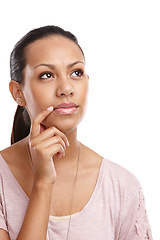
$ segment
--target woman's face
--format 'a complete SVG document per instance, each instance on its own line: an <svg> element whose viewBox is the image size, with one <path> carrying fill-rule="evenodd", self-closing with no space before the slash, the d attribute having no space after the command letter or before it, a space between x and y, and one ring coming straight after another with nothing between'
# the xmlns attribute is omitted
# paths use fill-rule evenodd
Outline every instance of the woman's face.
<svg viewBox="0 0 160 240"><path fill-rule="evenodd" d="M71 131L76 128L79 123L82 119L86 110L88 90L88 75L86 74L84 57L79 47L71 40L61 36L51 36L36 41L29 45L26 50L26 57L27 63L24 72L24 81L23 92L26 104L26 107L32 120L43 110L53 105L54 109L53 112L44 120L43 125L46 127L54 126L66 133Z"/></svg>

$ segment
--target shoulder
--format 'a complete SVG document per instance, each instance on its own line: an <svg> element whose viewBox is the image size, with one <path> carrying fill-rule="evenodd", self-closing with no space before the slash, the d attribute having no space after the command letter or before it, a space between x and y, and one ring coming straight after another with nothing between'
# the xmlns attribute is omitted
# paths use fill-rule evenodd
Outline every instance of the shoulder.
<svg viewBox="0 0 160 240"><path fill-rule="evenodd" d="M139 193L139 189L141 188L139 181L135 175L131 172L125 168L107 159L105 159L103 160L105 173L105 181L110 181L110 184L118 189L119 191L129 193L130 195L134 194L134 195Z"/></svg>
<svg viewBox="0 0 160 240"><path fill-rule="evenodd" d="M24 143L26 140L24 139L16 143L1 151L0 150L0 154L4 160L5 160L7 164L12 164L17 162L18 160L18 159L22 158L25 152Z"/></svg>
<svg viewBox="0 0 160 240"><path fill-rule="evenodd" d="M112 200L112 206L115 206L116 212L117 213L118 205L122 217L121 221L121 225L120 236L124 239L137 239L139 234L140 239L148 239L152 239L150 225L148 219L145 203L145 199L142 188L136 176L132 173L123 167L119 165L108 160L105 160L105 168L108 173L109 178L111 183L111 193L109 192L113 200L114 198L115 205Z"/></svg>

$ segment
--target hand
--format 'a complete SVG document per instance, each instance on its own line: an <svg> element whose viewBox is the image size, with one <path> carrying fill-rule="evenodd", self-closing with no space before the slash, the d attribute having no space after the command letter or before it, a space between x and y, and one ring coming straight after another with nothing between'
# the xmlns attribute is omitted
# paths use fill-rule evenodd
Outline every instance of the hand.
<svg viewBox="0 0 160 240"><path fill-rule="evenodd" d="M55 156L56 153L59 158L65 155L65 151L67 146L69 146L69 143L67 137L60 131L56 128L55 127L51 127L42 131L41 125L44 119L53 111L53 107L51 107L47 109L42 111L35 119L32 124L30 136L29 141L29 146L33 168L35 180L40 182L47 183L54 183L54 182L56 178L56 172L53 160L54 154Z"/></svg>

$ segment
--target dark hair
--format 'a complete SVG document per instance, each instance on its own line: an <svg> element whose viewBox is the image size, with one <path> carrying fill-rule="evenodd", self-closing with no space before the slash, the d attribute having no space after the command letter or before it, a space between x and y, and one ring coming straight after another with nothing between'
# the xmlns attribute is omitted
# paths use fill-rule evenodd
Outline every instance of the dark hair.
<svg viewBox="0 0 160 240"><path fill-rule="evenodd" d="M51 25L52 26L46 26L34 29L29 32L16 43L18 44L15 45L10 57L10 72L11 80L13 80L23 85L24 81L23 71L26 65L25 51L27 46L28 46L36 40L51 36L52 35L60 35L69 39L73 41L78 45L82 52L83 56L84 56L83 52L80 46L79 46L77 38L70 32L66 31L59 27ZM11 144L15 143L24 138L30 133L31 120L25 107L21 106L18 106L15 114L14 119L11 137Z"/></svg>

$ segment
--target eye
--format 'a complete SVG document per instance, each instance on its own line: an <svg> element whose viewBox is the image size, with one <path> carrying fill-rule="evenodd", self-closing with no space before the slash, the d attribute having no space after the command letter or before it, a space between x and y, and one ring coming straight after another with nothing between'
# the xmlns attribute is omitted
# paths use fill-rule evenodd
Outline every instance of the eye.
<svg viewBox="0 0 160 240"><path fill-rule="evenodd" d="M71 75L73 77L81 77L83 75L83 71L79 69L78 69L74 71L73 71Z"/></svg>
<svg viewBox="0 0 160 240"><path fill-rule="evenodd" d="M52 73L48 72L44 72L46 73L42 73L40 76L41 79L48 79L54 77Z"/></svg>

